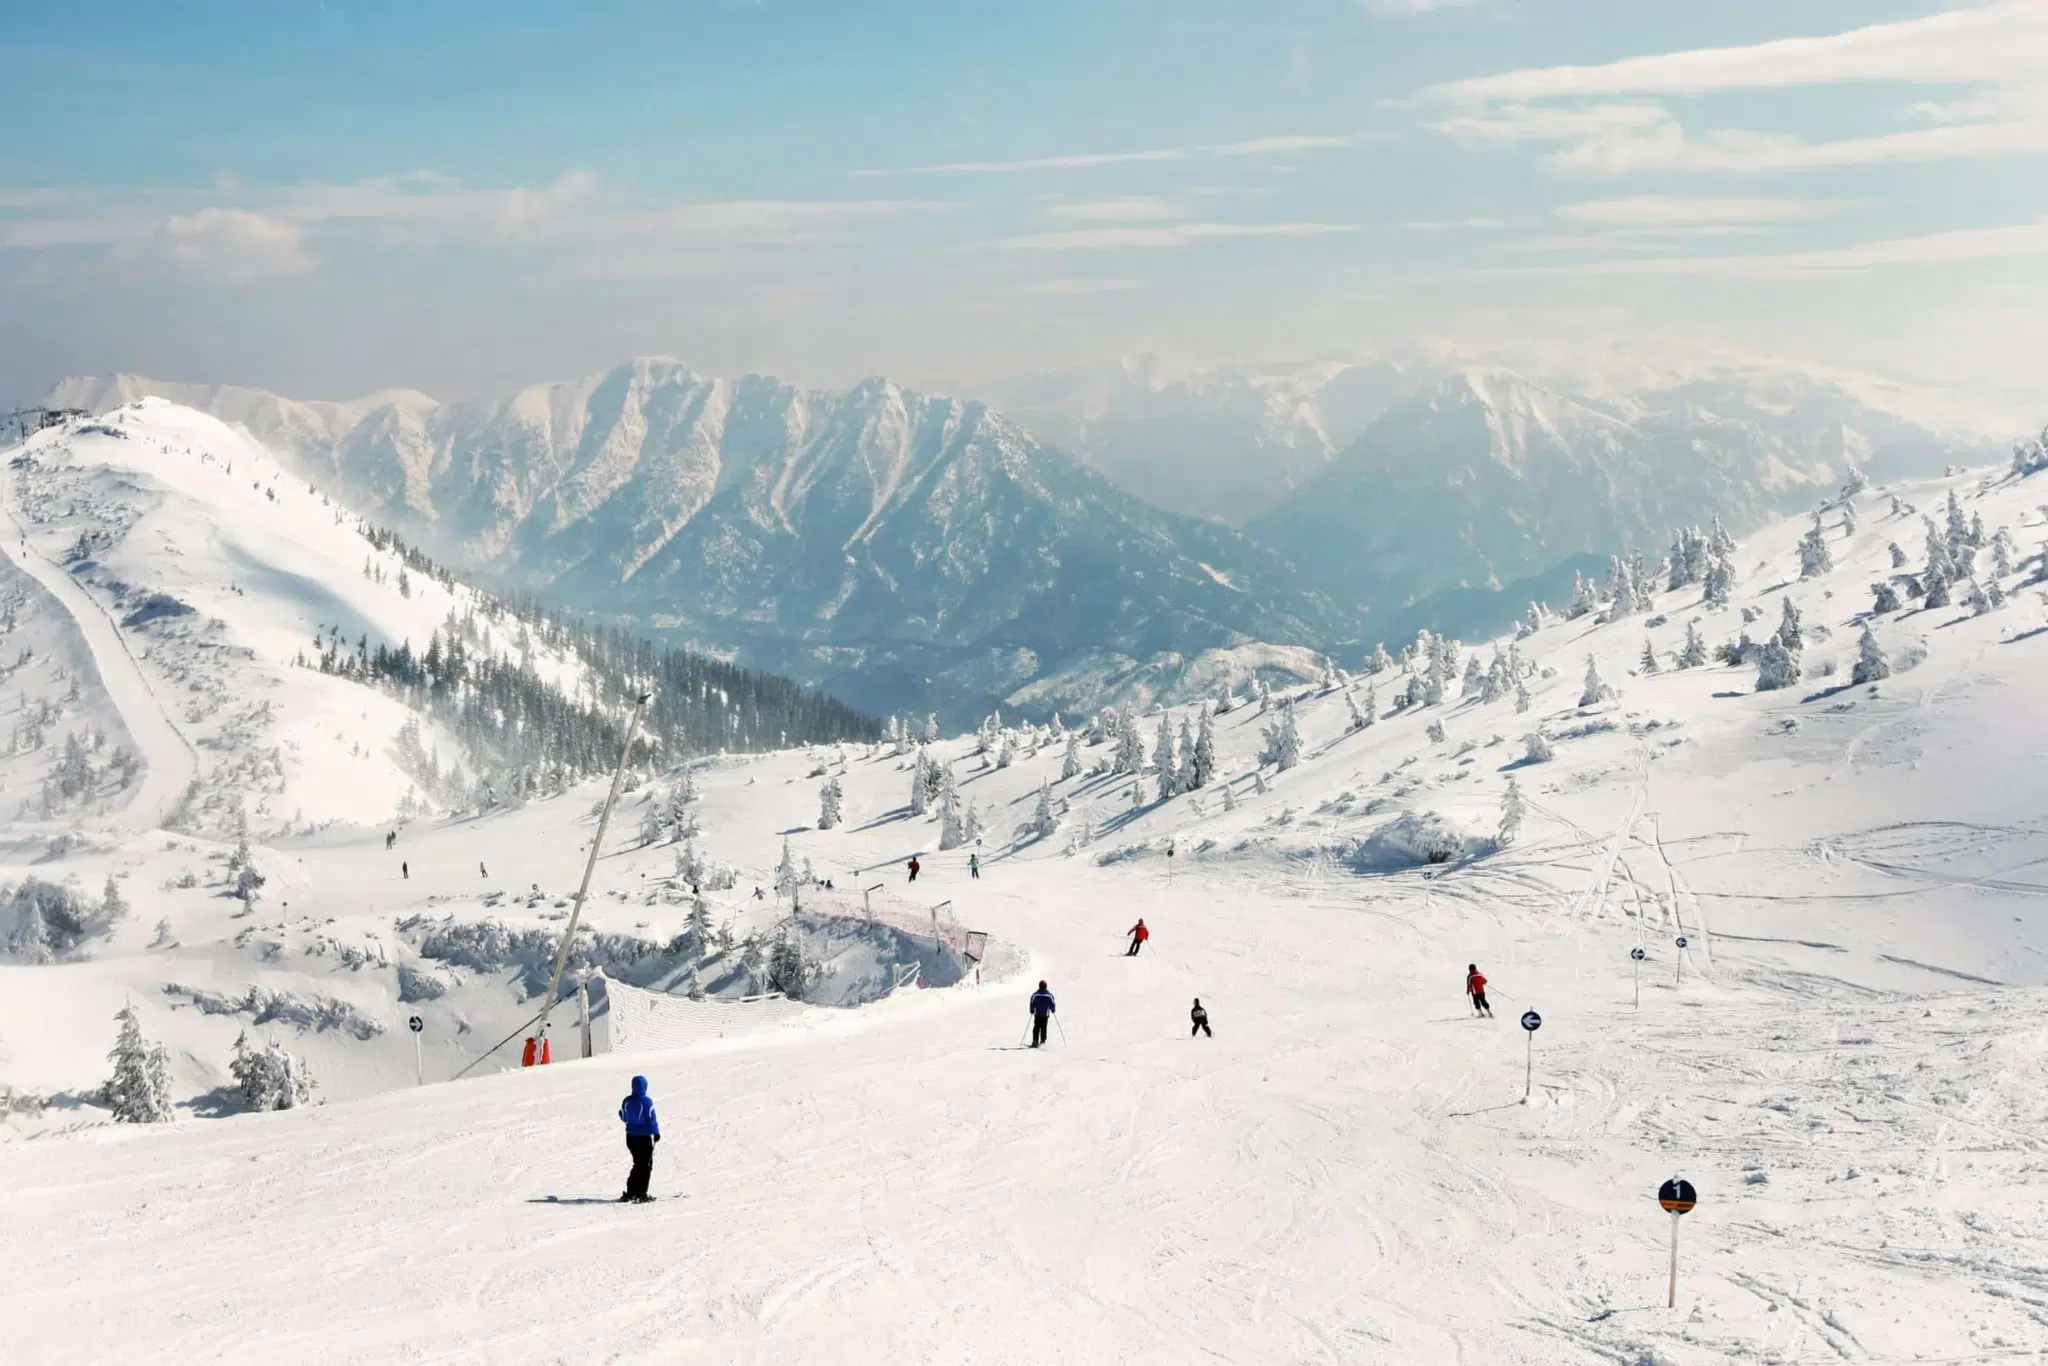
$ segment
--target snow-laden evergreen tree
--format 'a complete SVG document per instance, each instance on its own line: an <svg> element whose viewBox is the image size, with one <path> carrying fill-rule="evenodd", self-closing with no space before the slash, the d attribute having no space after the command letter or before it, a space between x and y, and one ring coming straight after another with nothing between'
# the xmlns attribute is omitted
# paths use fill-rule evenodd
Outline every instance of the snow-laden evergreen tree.
<svg viewBox="0 0 2048 1366"><path fill-rule="evenodd" d="M1460 697L1476 697L1484 690L1486 674L1475 653L1468 658L1461 684Z"/></svg>
<svg viewBox="0 0 2048 1366"><path fill-rule="evenodd" d="M1847 466L1845 481L1841 490L1841 498L1846 501L1867 490L1869 486L1869 480L1863 471L1855 465Z"/></svg>
<svg viewBox="0 0 2048 1366"><path fill-rule="evenodd" d="M125 916L130 908L121 893L114 875L110 872L104 885L99 911L99 920L103 926L110 926Z"/></svg>
<svg viewBox="0 0 2048 1366"><path fill-rule="evenodd" d="M1264 778L1262 770L1254 770L1252 777L1253 790L1256 794L1263 795L1269 791L1268 786Z"/></svg>
<svg viewBox="0 0 2048 1366"><path fill-rule="evenodd" d="M1951 605L1951 576L1935 567L1930 567L1922 576L1924 606L1928 608L1944 608Z"/></svg>
<svg viewBox="0 0 2048 1366"><path fill-rule="evenodd" d="M1729 603L1736 577L1731 554L1715 550L1710 555L1702 578L1703 604L1710 608L1725 608Z"/></svg>
<svg viewBox="0 0 2048 1366"><path fill-rule="evenodd" d="M1859 640L1859 655L1852 672L1852 683L1858 685L1873 683L1890 676L1891 668L1871 626L1866 622Z"/></svg>
<svg viewBox="0 0 2048 1366"><path fill-rule="evenodd" d="M909 808L912 817L921 817L929 811L930 789L927 773L927 756L920 748L915 755L912 771Z"/></svg>
<svg viewBox="0 0 2048 1366"><path fill-rule="evenodd" d="M1348 690L1344 693L1349 715L1349 722L1347 728L1349 732L1355 732L1365 729L1369 723L1360 709L1355 694Z"/></svg>
<svg viewBox="0 0 2048 1366"><path fill-rule="evenodd" d="M971 802L967 802L963 819L962 843L978 844L986 828L977 807Z"/></svg>
<svg viewBox="0 0 2048 1366"><path fill-rule="evenodd" d="M1499 824L1496 839L1497 846L1506 847L1515 842L1519 835L1525 816L1524 801L1516 779L1510 775L1502 798Z"/></svg>
<svg viewBox="0 0 2048 1366"><path fill-rule="evenodd" d="M1368 663L1367 671L1371 674L1378 675L1391 669L1394 662L1382 643L1375 645L1374 651Z"/></svg>
<svg viewBox="0 0 2048 1366"><path fill-rule="evenodd" d="M1637 580L1631 565L1620 557L1610 557L1610 571L1604 596L1608 603L1608 610L1602 619L1610 623L1624 619L1642 609L1643 604L1639 600Z"/></svg>
<svg viewBox="0 0 2048 1366"><path fill-rule="evenodd" d="M1164 801L1178 794L1179 762L1170 712L1162 710L1154 742L1153 757L1159 799Z"/></svg>
<svg viewBox="0 0 2048 1366"><path fill-rule="evenodd" d="M1968 585L1965 597L1965 605L1969 607L1973 615L1982 616L1993 610L1994 604L1979 581L1972 579L1967 581Z"/></svg>
<svg viewBox="0 0 2048 1366"><path fill-rule="evenodd" d="M1206 710L1199 713L1191 766L1191 787L1198 790L1208 786L1214 781L1216 770L1216 760L1212 718Z"/></svg>
<svg viewBox="0 0 2048 1366"><path fill-rule="evenodd" d="M1963 557L1962 552L1973 545L1969 522L1963 513L1956 492L1952 489L1948 492L1946 507L1946 527L1942 538L1951 558L1960 563Z"/></svg>
<svg viewBox="0 0 2048 1366"><path fill-rule="evenodd" d="M1364 716L1365 725L1369 726L1376 723L1379 717L1379 710L1376 681L1369 680L1368 684Z"/></svg>
<svg viewBox="0 0 2048 1366"><path fill-rule="evenodd" d="M1013 734L1007 730L999 735L995 748L995 767L1000 770L1012 765L1015 746Z"/></svg>
<svg viewBox="0 0 2048 1366"><path fill-rule="evenodd" d="M842 807L843 791L838 777L834 775L827 778L820 791L820 811L818 826L819 830L831 830L840 825L842 818Z"/></svg>
<svg viewBox="0 0 2048 1366"><path fill-rule="evenodd" d="M1531 764L1547 762L1554 758L1555 752L1553 742L1541 729L1524 734L1523 740L1525 753L1523 762Z"/></svg>
<svg viewBox="0 0 2048 1366"><path fill-rule="evenodd" d="M1110 771L1117 776L1135 776L1142 772L1145 759L1143 743L1139 735L1135 711L1127 704L1119 709L1116 720L1116 746Z"/></svg>
<svg viewBox="0 0 2048 1366"><path fill-rule="evenodd" d="M1798 682L1802 672L1799 654L1787 649L1780 639L1774 636L1763 644L1756 652L1758 675L1756 686L1757 691L1777 690L1792 686Z"/></svg>
<svg viewBox="0 0 2048 1366"><path fill-rule="evenodd" d="M244 1030L236 1040L229 1070L249 1110L263 1112L292 1109L309 1103L316 1088L311 1074L305 1063L272 1040L259 1048L251 1045Z"/></svg>
<svg viewBox="0 0 2048 1366"><path fill-rule="evenodd" d="M1271 765L1284 772L1299 763L1301 755L1301 742L1292 707L1283 704L1274 722L1263 729L1264 743L1260 759L1261 765Z"/></svg>
<svg viewBox="0 0 2048 1366"><path fill-rule="evenodd" d="M1981 548L1987 543L1982 520L1981 512L1973 511L1970 516L1969 531L1969 544L1974 549Z"/></svg>
<svg viewBox="0 0 2048 1366"><path fill-rule="evenodd" d="M942 766L940 790L937 799L941 827L940 848L945 851L958 847L966 838L963 806L958 789L956 778L949 763Z"/></svg>
<svg viewBox="0 0 2048 1366"><path fill-rule="evenodd" d="M1643 675L1654 675L1661 672L1661 667L1652 641L1646 636L1643 652L1639 662L1639 673Z"/></svg>
<svg viewBox="0 0 2048 1366"><path fill-rule="evenodd" d="M1066 732L1061 713L1056 709L1051 718L1049 729L1050 737L1055 740L1065 738Z"/></svg>
<svg viewBox="0 0 2048 1366"><path fill-rule="evenodd" d="M643 808L643 813L638 832L638 840L642 847L650 846L660 841L664 832L663 810L661 805L650 796Z"/></svg>
<svg viewBox="0 0 2048 1366"><path fill-rule="evenodd" d="M1432 744L1441 744L1447 741L1447 733L1441 719L1434 719L1426 728L1426 737Z"/></svg>
<svg viewBox="0 0 2048 1366"><path fill-rule="evenodd" d="M777 931L777 936L768 949L765 976L767 989L793 1000L802 1000L810 983L813 965L805 958L800 942L785 928Z"/></svg>
<svg viewBox="0 0 2048 1366"><path fill-rule="evenodd" d="M1176 749L1178 765L1175 790L1180 793L1193 792L1202 785L1198 782L1195 750L1196 741L1193 729L1188 719L1184 715L1180 723Z"/></svg>
<svg viewBox="0 0 2048 1366"><path fill-rule="evenodd" d="M1997 610L2003 608L2009 599L2000 583L1994 578L1985 583L1984 590L1990 610Z"/></svg>
<svg viewBox="0 0 2048 1366"><path fill-rule="evenodd" d="M1080 774L1082 769L1079 751L1081 736L1081 731L1067 732L1065 750L1062 763L1060 776L1062 780L1072 779Z"/></svg>
<svg viewBox="0 0 2048 1366"><path fill-rule="evenodd" d="M1908 560L1906 553L1895 541L1889 543L1888 548L1892 568L1899 569L1906 567Z"/></svg>
<svg viewBox="0 0 2048 1366"><path fill-rule="evenodd" d="M1871 586L1874 595L1873 614L1886 614L1899 611L1902 605L1896 588L1888 581L1881 581Z"/></svg>
<svg viewBox="0 0 2048 1366"><path fill-rule="evenodd" d="M1112 709L1105 707L1097 710L1094 716L1090 719L1086 743L1092 746L1106 742L1116 734L1116 714Z"/></svg>
<svg viewBox="0 0 2048 1366"><path fill-rule="evenodd" d="M2016 568L2015 561L2016 546L2008 529L2001 527L1991 541L1994 575L2001 579L2009 577L2014 574Z"/></svg>
<svg viewBox="0 0 2048 1366"><path fill-rule="evenodd" d="M2012 463L2012 473L2014 477L2025 478L2048 468L2048 429L2044 429L2039 439L2016 443Z"/></svg>
<svg viewBox="0 0 2048 1366"><path fill-rule="evenodd" d="M1805 642L1801 613L1789 594L1781 600L1781 621L1773 638L1788 651L1797 654L1803 650Z"/></svg>
<svg viewBox="0 0 2048 1366"><path fill-rule="evenodd" d="M1496 642L1490 664L1481 682L1480 697L1482 702L1490 704L1506 694L1515 678L1509 656Z"/></svg>
<svg viewBox="0 0 2048 1366"><path fill-rule="evenodd" d="M1037 838L1049 838L1055 834L1057 826L1057 818L1049 783L1042 781L1029 831Z"/></svg>
<svg viewBox="0 0 2048 1366"><path fill-rule="evenodd" d="M1681 669L1689 669L1704 666L1708 661L1708 654L1700 629L1699 618L1692 618L1688 623L1684 645L1678 657L1677 666Z"/></svg>
<svg viewBox="0 0 2048 1366"><path fill-rule="evenodd" d="M689 953L700 958L710 949L713 941L713 927L708 905L702 895L693 895L690 910L686 917L681 937Z"/></svg>
<svg viewBox="0 0 2048 1366"><path fill-rule="evenodd" d="M237 845L227 865L230 894L252 905L257 901L260 890L268 880L256 870L245 814L237 813Z"/></svg>
<svg viewBox="0 0 2048 1366"><path fill-rule="evenodd" d="M116 1044L108 1056L114 1067L112 1078L105 1084L102 1094L116 1121L130 1123L163 1123L174 1118L168 1078L168 1052L162 1045L149 1043L143 1035L133 1006L125 1006L115 1017L120 1024Z"/></svg>
<svg viewBox="0 0 2048 1366"><path fill-rule="evenodd" d="M1853 505L1845 502L1842 508L1843 515L1842 526L1842 534L1845 539L1853 538L1857 532L1858 527Z"/></svg>
<svg viewBox="0 0 2048 1366"><path fill-rule="evenodd" d="M1525 615L1517 625L1516 634L1517 639L1526 639L1536 634L1541 630L1544 618L1541 606L1532 600Z"/></svg>
<svg viewBox="0 0 2048 1366"><path fill-rule="evenodd" d="M1598 588L1591 581L1575 571L1573 593L1566 613L1567 619L1576 619L1595 611L1599 604Z"/></svg>
<svg viewBox="0 0 2048 1366"><path fill-rule="evenodd" d="M1813 525L1799 543L1800 567L1800 576L1802 580L1814 578L1829 572L1833 569L1832 556L1820 515L1816 513L1813 520Z"/></svg>
<svg viewBox="0 0 2048 1366"><path fill-rule="evenodd" d="M1237 804L1232 783L1226 782L1223 786L1223 805L1226 812L1235 810Z"/></svg>
<svg viewBox="0 0 2048 1366"><path fill-rule="evenodd" d="M922 739L926 745L936 744L941 739L940 723L936 713L929 713L924 724Z"/></svg>
<svg viewBox="0 0 2048 1366"><path fill-rule="evenodd" d="M784 837L781 856L774 870L774 888L779 895L795 899L800 885L799 873L793 858L788 838Z"/></svg>
<svg viewBox="0 0 2048 1366"><path fill-rule="evenodd" d="M1516 699L1515 710L1517 714L1524 714L1529 710L1531 703L1531 698L1526 686L1526 680L1518 678L1516 682L1515 699Z"/></svg>
<svg viewBox="0 0 2048 1366"><path fill-rule="evenodd" d="M1597 706L1613 700L1616 696L1615 691L1604 682L1599 673L1594 655L1588 654L1586 672L1579 706L1583 708Z"/></svg>

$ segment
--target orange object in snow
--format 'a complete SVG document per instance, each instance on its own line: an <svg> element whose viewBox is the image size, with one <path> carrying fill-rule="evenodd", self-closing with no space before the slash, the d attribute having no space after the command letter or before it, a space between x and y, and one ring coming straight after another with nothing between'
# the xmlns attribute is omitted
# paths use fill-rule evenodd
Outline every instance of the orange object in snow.
<svg viewBox="0 0 2048 1366"><path fill-rule="evenodd" d="M545 1066L551 1062L551 1050L550 1043L546 1036L542 1036L539 1042L538 1063Z"/></svg>
<svg viewBox="0 0 2048 1366"><path fill-rule="evenodd" d="M521 1067L529 1067L535 1065L537 1049L536 1039L530 1036L525 1039L522 1055Z"/></svg>

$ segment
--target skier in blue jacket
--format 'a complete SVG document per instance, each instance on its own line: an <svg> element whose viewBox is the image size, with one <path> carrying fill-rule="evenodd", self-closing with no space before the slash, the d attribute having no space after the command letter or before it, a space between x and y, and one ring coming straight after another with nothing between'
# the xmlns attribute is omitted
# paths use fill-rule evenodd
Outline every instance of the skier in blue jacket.
<svg viewBox="0 0 2048 1366"><path fill-rule="evenodd" d="M1054 998L1045 981L1041 980L1030 999L1029 1006L1033 1021L1030 1047L1035 1048L1045 1044L1050 1018L1056 1009Z"/></svg>
<svg viewBox="0 0 2048 1366"><path fill-rule="evenodd" d="M621 1104L619 1116L626 1128L626 1143L633 1160L626 1189L618 1199L622 1202L646 1203L653 1199L648 1193L654 1147L661 1137L655 1106L648 1094L648 1084L645 1076L634 1076L631 1084L632 1092Z"/></svg>

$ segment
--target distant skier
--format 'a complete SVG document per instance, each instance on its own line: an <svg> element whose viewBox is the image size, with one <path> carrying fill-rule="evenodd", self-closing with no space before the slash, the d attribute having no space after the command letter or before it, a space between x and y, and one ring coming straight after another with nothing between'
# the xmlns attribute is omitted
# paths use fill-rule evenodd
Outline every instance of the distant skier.
<svg viewBox="0 0 2048 1366"><path fill-rule="evenodd" d="M1213 1038L1208 1021L1208 1014L1198 998L1195 998L1190 1014L1192 1025L1190 1038L1194 1038L1197 1034Z"/></svg>
<svg viewBox="0 0 2048 1366"><path fill-rule="evenodd" d="M1476 1016L1491 1018L1491 1011L1486 995L1487 978L1477 970L1476 964L1468 964L1468 975L1466 979L1466 991L1472 1002Z"/></svg>
<svg viewBox="0 0 2048 1366"><path fill-rule="evenodd" d="M1041 979L1029 1002L1029 1009L1033 1020L1030 1047L1037 1048L1045 1043L1051 1016L1057 1011L1054 998L1045 981Z"/></svg>
<svg viewBox="0 0 2048 1366"><path fill-rule="evenodd" d="M480 878L488 879L488 874L486 866L480 860L479 867Z"/></svg>
<svg viewBox="0 0 2048 1366"><path fill-rule="evenodd" d="M396 837L396 832L387 833L386 844L387 851L391 850L395 845Z"/></svg>
<svg viewBox="0 0 2048 1366"><path fill-rule="evenodd" d="M1140 952L1142 946L1149 938L1149 930L1141 917L1128 933L1131 940L1130 946L1125 956L1137 956Z"/></svg>
<svg viewBox="0 0 2048 1366"><path fill-rule="evenodd" d="M656 1108L648 1094L648 1084L645 1076L634 1076L631 1083L631 1093L621 1104L619 1116L625 1126L626 1144L632 1157L632 1164L625 1190L619 1198L620 1202L647 1203L653 1198L648 1194L654 1147L661 1139Z"/></svg>
<svg viewBox="0 0 2048 1366"><path fill-rule="evenodd" d="M914 883L917 879L922 865L916 856L912 856L907 862L908 881Z"/></svg>
<svg viewBox="0 0 2048 1366"><path fill-rule="evenodd" d="M409 863L402 861L401 866L402 878L409 881Z"/></svg>
<svg viewBox="0 0 2048 1366"><path fill-rule="evenodd" d="M980 876L980 862L977 854L970 854L969 866L970 874L972 880L978 880Z"/></svg>

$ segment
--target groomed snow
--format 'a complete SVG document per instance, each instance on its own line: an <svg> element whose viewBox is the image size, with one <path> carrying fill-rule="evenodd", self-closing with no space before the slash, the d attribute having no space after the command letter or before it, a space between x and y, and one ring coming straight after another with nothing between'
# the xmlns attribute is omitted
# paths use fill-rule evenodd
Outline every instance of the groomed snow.
<svg viewBox="0 0 2048 1366"><path fill-rule="evenodd" d="M1803 523L1773 527L1741 546L1735 607L1704 612L1697 589L1658 594L1649 620L1551 622L1527 641L1532 707L1458 700L1352 733L1337 691L1301 699L1304 764L1250 784L1265 717L1248 705L1218 718L1219 788L1158 802L1151 777L1058 779L1063 742L984 770L969 740L942 745L989 829L981 879L906 812L907 758L848 747L844 827L816 832L819 751L722 760L702 774L705 852L742 865L735 914L789 842L843 889L882 883L895 905L949 911L1030 955L1022 971L661 1054L621 1055L418 1088L389 967L346 969L290 947L270 970L359 1005L387 1031L363 1042L300 1034L334 1103L286 1113L124 1128L75 1101L0 1158L0 1310L11 1360L393 1361L1694 1363L2023 1359L2048 1343L2040 1111L2048 1092L2042 862L2048 854L2042 591L2010 575L2006 608L1912 610L1876 624L1897 673L1874 688L1843 686L1888 540L1920 559L1921 526L1870 492L1829 576L1792 584ZM187 1099L241 1026L162 993L164 980L253 981L247 945L319 932L407 952L391 921L416 912L483 917L486 889L544 887L539 913L501 899L495 914L537 924L577 873L597 784L553 802L479 819L415 822L387 854L380 833L332 829L275 842L263 854L289 901L231 920L216 896L150 890L199 850L117 832L72 857L89 882L126 859L138 909L89 963L0 969L0 1074L83 1091L102 1077L118 1001L137 997L147 1032L193 1052ZM1809 629L1802 687L1758 695L1752 667L1631 674L1647 634L1667 656L1696 615L1709 642L1773 628L1789 590ZM590 917L602 931L673 934L686 907L651 895L674 851L634 848L626 818L605 851ZM1386 868L1372 838L1405 813L1432 812L1483 848L1512 775L1530 808L1515 844L1447 865ZM449 1076L519 1021L518 996L480 978L427 1007L430 1080ZM664 1117L652 1207L624 1209L617 1102L641 1071ZM2030 553L2043 534L2039 484L1950 481ZM1669 1223L1653 1194L1673 1174L1701 1190L1683 1228L1678 1309L1663 1308ZM1051 1048L1023 1050L1026 994L1044 976L1060 999ZM1070 805L1050 840L1013 840L1045 780ZM1467 961L1487 971L1499 1019L1473 1020L1459 989ZM144 943L161 906L182 907L177 950ZM1577 707L1589 652L1619 701ZM1522 765L1521 734L1542 725L1557 757ZM1527 1105L1521 1011L1541 1011ZM1189 1002L1201 997L1217 1037L1187 1038ZM1936 516L1948 485L1897 491ZM1142 915L1154 936L1135 960L1121 936Z"/></svg>

